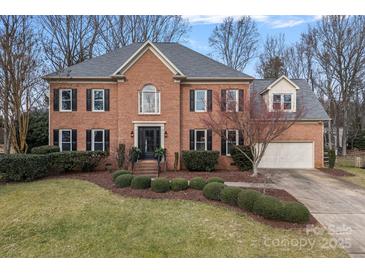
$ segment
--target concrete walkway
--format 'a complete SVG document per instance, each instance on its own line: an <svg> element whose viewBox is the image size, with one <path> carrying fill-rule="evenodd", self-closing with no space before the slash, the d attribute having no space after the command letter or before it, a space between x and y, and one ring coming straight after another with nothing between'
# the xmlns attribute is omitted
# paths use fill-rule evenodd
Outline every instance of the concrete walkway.
<svg viewBox="0 0 365 274"><path fill-rule="evenodd" d="M345 248L352 257L365 257L365 189L337 178L328 175L318 170L274 170L264 172L271 174L273 180L277 187L287 191L308 207L312 214L321 224L327 228L334 238L345 245Z"/></svg>

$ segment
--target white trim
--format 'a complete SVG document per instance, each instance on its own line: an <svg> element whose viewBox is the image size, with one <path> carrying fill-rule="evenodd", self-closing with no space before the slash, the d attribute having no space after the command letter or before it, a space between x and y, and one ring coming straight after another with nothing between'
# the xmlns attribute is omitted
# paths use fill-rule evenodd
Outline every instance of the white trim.
<svg viewBox="0 0 365 274"><path fill-rule="evenodd" d="M166 57L152 42L148 40L125 62L110 76L116 76L120 71L122 75L143 55L146 51L150 49L171 71L176 74L177 73L181 75L182 76L184 76L184 74ZM144 48L147 47L146 49Z"/></svg>
<svg viewBox="0 0 365 274"><path fill-rule="evenodd" d="M104 132L103 133L102 136L103 140L102 141L103 147L103 151L105 151L105 129L92 129L91 132L91 151L95 151L94 144L95 146L95 132L100 131Z"/></svg>
<svg viewBox="0 0 365 274"><path fill-rule="evenodd" d="M226 138L225 142L226 146L226 156L231 156L230 152L229 154L228 145L228 132L231 131L235 131L236 137L235 144L236 146L239 145L239 130L233 129L226 129L225 132L225 136L226 134L225 138Z"/></svg>
<svg viewBox="0 0 365 274"><path fill-rule="evenodd" d="M62 141L62 132L63 132L66 131L64 132L69 131L70 133L70 150L67 151L72 151L72 141L73 143L72 136L72 129L59 129L59 142L60 152L62 152L63 151L62 146L63 142Z"/></svg>
<svg viewBox="0 0 365 274"><path fill-rule="evenodd" d="M195 90L194 91L194 112L207 112L207 90L199 89ZM196 109L197 99L197 92L204 92L204 110L198 110Z"/></svg>
<svg viewBox="0 0 365 274"><path fill-rule="evenodd" d="M92 112L105 112L105 89L92 89ZM101 110L95 110L94 107L95 101L94 103L95 97L95 92L98 91L102 91L103 97L102 101L103 103L103 109Z"/></svg>
<svg viewBox="0 0 365 274"><path fill-rule="evenodd" d="M213 81L209 82L203 81L195 81L197 82L191 81L181 81L181 85L215 85L219 84L224 85L249 85L250 83L251 82L243 81L244 82L238 81L233 82L227 81L228 82L220 81ZM221 79L218 76L217 80Z"/></svg>
<svg viewBox="0 0 365 274"><path fill-rule="evenodd" d="M72 89L60 89L59 92L59 111L62 112L72 112L72 106L73 108L72 101L73 93ZM62 93L65 91L69 91L71 92L70 97L71 97L70 100L70 109L68 110L64 110L62 107Z"/></svg>
<svg viewBox="0 0 365 274"><path fill-rule="evenodd" d="M194 129L194 148L195 152L197 150L196 147L197 137L196 139L197 133L197 131L203 131L205 135L204 137L205 141L205 147L204 151L207 151L207 141L208 143L207 136L207 129Z"/></svg>
<svg viewBox="0 0 365 274"><path fill-rule="evenodd" d="M275 111L274 106L274 96L276 95L280 95L280 107L279 111L288 112L294 112L296 111L296 107L294 103L294 102L296 99L296 94L292 92L286 92L288 93L282 92L273 92L269 101L271 103L269 107L269 108L271 112ZM290 95L291 97L291 108L289 109L284 109L284 99L285 95Z"/></svg>
<svg viewBox="0 0 365 274"><path fill-rule="evenodd" d="M138 92L138 114L141 115L160 115L161 113L161 98L160 93L153 84L152 86L156 89L155 90L154 92L144 92L147 93L154 93L155 95L155 109L156 111L157 101L158 103L158 107L157 112L144 112L143 107L143 95L141 98L142 93L144 93L143 90L147 85L145 85L142 90Z"/></svg>
<svg viewBox="0 0 365 274"><path fill-rule="evenodd" d="M226 89L226 111L229 112L234 112L230 110L229 110L228 106L227 93L231 91L234 91L236 95L236 104L235 106L236 110L234 111L238 112L239 110L239 90L237 89Z"/></svg>
<svg viewBox="0 0 365 274"><path fill-rule="evenodd" d="M301 89L292 81L287 77L284 75L283 75L277 79L262 91L259 93L262 94L271 89L277 84L284 79L285 80L290 84L297 90Z"/></svg>
<svg viewBox="0 0 365 274"><path fill-rule="evenodd" d="M151 121L133 121L134 127L134 146L137 147L138 147L138 127L160 127L160 145L163 149L164 148L165 142L164 138L165 128L165 123L167 122Z"/></svg>

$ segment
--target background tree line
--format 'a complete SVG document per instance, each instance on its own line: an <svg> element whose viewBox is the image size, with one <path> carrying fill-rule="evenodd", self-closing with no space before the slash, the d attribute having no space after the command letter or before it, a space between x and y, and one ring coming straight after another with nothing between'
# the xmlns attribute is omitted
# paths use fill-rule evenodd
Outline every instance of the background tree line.
<svg viewBox="0 0 365 274"><path fill-rule="evenodd" d="M129 44L149 40L156 42L182 42L187 36L190 29L189 22L180 16L143 16L133 15L125 16L0 16L0 107L1 125L4 129L4 152L9 153L11 146L19 153L28 152L28 147L38 143L31 135L38 131L30 128L30 121L37 121L38 117L47 118L47 85L40 77L49 72L63 70L70 66ZM354 141L365 128L365 84L364 80L365 66L365 20L363 16L325 16L306 30L295 44L287 44L284 34L266 37L263 43L259 43L259 35L255 21L249 15L236 19L227 16L222 23L217 25L209 37L209 44L212 57L237 70L245 70L248 64L256 61L257 78L276 78L284 74L292 78L303 78L307 80L332 119L333 128L329 127L330 137L328 141L330 146L339 146L339 143L333 143L335 133L342 132L342 153L346 155L346 147ZM31 124L42 125L44 134L40 134L38 144L48 143L47 123L37 122Z"/></svg>

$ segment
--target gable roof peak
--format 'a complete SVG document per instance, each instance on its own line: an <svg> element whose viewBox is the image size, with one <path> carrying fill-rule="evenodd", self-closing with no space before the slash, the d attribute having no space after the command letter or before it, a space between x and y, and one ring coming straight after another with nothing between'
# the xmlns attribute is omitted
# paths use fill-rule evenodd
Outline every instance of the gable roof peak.
<svg viewBox="0 0 365 274"><path fill-rule="evenodd" d="M283 80L287 81L290 84L297 90L299 90L300 89L297 84L296 84L286 76L284 75L281 76L275 80L270 84L263 90L259 93L261 94L265 93L275 86L277 84Z"/></svg>

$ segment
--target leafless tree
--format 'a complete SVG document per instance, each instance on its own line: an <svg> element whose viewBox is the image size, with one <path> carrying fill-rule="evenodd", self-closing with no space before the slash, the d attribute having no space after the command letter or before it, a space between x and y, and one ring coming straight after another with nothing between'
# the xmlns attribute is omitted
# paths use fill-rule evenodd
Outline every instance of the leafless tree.
<svg viewBox="0 0 365 274"><path fill-rule="evenodd" d="M37 62L40 51L38 44L37 35L35 34L31 25L31 17L27 16L0 16L0 64L1 86L1 101L5 127L5 135L6 141L5 152L9 153L11 143L16 152L21 153L25 153L27 149L26 139L28 130L29 116L29 112L33 104L36 102L38 95L37 89L40 81L40 77Z"/></svg>
<svg viewBox="0 0 365 274"><path fill-rule="evenodd" d="M269 144L296 123L304 114L304 109L297 109L296 112L290 113L279 110L270 110L261 94L255 93L251 93L250 100L244 100L243 107L243 111L237 111L238 108L229 98L221 99L218 93L213 100L219 109L222 105L226 105L226 111L214 112L209 112L207 116L203 117L202 120L205 126L212 129L216 134L221 135L222 130L229 129L236 129L243 133L244 141L244 145L249 147L252 154L252 158L243 150L237 145L237 150L245 156L253 164L253 176L257 176L258 172L258 167ZM228 107L227 103L228 99L230 103ZM226 136L221 137L226 138Z"/></svg>
<svg viewBox="0 0 365 274"><path fill-rule="evenodd" d="M285 62L287 58L287 47L285 43L285 34L280 34L276 36L267 36L263 46L262 52L259 56L259 60L256 69L258 75L262 78L277 78L282 75L288 75Z"/></svg>
<svg viewBox="0 0 365 274"><path fill-rule="evenodd" d="M120 16L104 16L103 20L105 23L101 32L101 36L103 51L108 52L126 45L137 42L143 42L150 40L153 42L176 42L181 40L186 35L189 30L189 26L188 21L179 16L146 15L122 15Z"/></svg>
<svg viewBox="0 0 365 274"><path fill-rule="evenodd" d="M323 68L323 63L333 74L333 80L338 87L338 98L341 109L343 133L342 144L342 152L345 156L348 138L349 122L349 109L350 103L358 87L359 80L363 81L365 74L365 18L362 16L325 16L308 32L315 38L313 46L315 58L319 65Z"/></svg>
<svg viewBox="0 0 365 274"><path fill-rule="evenodd" d="M93 57L96 54L98 38L102 29L103 21L100 16L75 16L71 15L63 16L54 15L50 16L40 16L40 24L42 28L42 36L43 34L42 44L45 56L54 70L58 71L63 69L66 67L79 63Z"/></svg>
<svg viewBox="0 0 365 274"><path fill-rule="evenodd" d="M236 20L232 17L225 18L223 22L217 26L215 28L209 39L209 44L213 51L213 56L217 56L221 60L227 65L237 70L243 71L249 62L254 58L257 46L259 36L255 22L250 16L244 16Z"/></svg>

